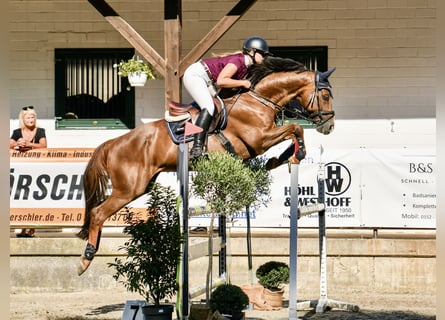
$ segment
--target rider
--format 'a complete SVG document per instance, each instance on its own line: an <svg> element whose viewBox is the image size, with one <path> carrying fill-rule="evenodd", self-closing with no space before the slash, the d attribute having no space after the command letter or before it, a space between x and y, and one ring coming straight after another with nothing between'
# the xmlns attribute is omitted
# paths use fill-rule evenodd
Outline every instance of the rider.
<svg viewBox="0 0 445 320"><path fill-rule="evenodd" d="M251 85L250 81L245 78L251 65L262 63L265 56L270 55L267 42L262 38L257 36L253 36L248 38L244 41L242 51L220 56L199 60L188 67L185 71L183 78L183 82L184 86L193 99L201 109L200 115L197 119L195 124L203 129L203 131L194 135L194 142L190 154L191 160L198 158L202 155L205 140L215 111L213 99L208 87L215 84L217 88L242 88L249 89Z"/></svg>

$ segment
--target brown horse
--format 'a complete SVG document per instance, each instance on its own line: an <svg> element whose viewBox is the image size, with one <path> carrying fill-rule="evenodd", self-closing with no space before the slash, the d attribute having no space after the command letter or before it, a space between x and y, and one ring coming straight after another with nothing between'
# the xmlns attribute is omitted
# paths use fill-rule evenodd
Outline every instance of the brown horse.
<svg viewBox="0 0 445 320"><path fill-rule="evenodd" d="M229 143L233 152L243 159L249 159L262 154L273 146L290 138L295 144L298 139L303 139L303 128L297 123L277 126L275 122L285 106L292 101L300 105L300 109L290 110L300 117L311 121L315 126L316 130L324 134L329 134L334 128L334 112L332 108L332 95L328 77L335 69L322 73L306 69L302 64L290 59L269 57L260 65L253 66L250 77L252 89L234 94L224 100L227 109L227 120L225 129L220 131ZM77 237L88 241L85 251L80 260L78 271L79 276L87 269L99 247L100 235L104 222L111 216L127 204L147 192L150 182L154 181L160 172L176 171L178 147L170 138L166 120L163 119L144 124L119 137L106 141L96 148L84 172L83 183L86 201L84 223ZM226 149L216 135L209 135L207 144L209 152ZM284 163L288 156L273 159L270 169ZM107 197L105 193L110 180L112 185L112 193Z"/></svg>

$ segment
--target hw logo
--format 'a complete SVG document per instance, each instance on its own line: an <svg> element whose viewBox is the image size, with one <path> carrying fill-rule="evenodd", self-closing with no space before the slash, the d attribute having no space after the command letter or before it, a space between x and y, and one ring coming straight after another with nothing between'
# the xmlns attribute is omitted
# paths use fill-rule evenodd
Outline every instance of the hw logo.
<svg viewBox="0 0 445 320"><path fill-rule="evenodd" d="M338 162L330 162L325 165L326 174L325 178L326 194L333 196L337 196L342 194L348 190L350 186L351 182L351 176L350 172L347 167L342 164Z"/></svg>

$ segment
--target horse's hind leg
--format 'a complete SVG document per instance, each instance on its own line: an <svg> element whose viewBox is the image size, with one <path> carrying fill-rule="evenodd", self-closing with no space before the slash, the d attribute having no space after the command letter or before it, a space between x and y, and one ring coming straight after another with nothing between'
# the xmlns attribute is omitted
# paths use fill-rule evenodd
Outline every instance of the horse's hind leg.
<svg viewBox="0 0 445 320"><path fill-rule="evenodd" d="M91 219L89 227L89 232L88 241L84 252L80 259L78 267L78 275L82 275L90 265L99 247L100 240L102 228L104 223L110 216L116 212L126 204L132 200L130 199L125 200L111 196L107 200L97 207L91 210Z"/></svg>

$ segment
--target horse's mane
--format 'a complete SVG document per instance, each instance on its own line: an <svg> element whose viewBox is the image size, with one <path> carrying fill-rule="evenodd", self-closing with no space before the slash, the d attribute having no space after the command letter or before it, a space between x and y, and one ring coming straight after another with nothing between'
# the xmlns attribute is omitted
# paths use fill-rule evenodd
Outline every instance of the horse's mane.
<svg viewBox="0 0 445 320"><path fill-rule="evenodd" d="M303 64L299 62L289 58L283 58L279 57L267 56L261 64L256 64L251 67L249 73L248 78L251 82L253 88L261 79L270 74L275 72L286 71L292 71L301 72L309 70Z"/></svg>

